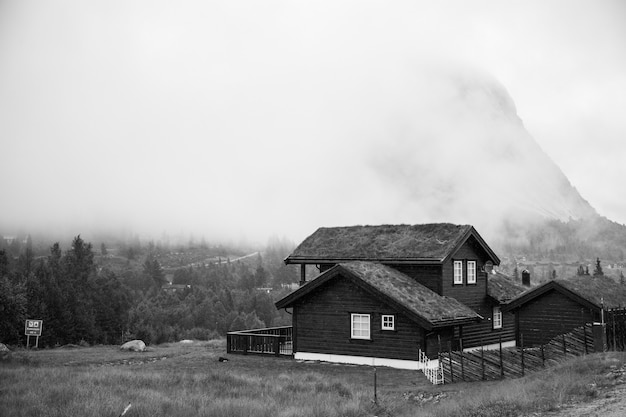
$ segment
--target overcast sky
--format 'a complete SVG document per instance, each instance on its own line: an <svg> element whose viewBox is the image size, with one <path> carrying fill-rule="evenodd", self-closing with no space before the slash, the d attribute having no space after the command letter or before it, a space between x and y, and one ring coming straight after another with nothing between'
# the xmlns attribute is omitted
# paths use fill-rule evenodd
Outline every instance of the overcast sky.
<svg viewBox="0 0 626 417"><path fill-rule="evenodd" d="M425 2L317 1L165 1L1 0L0 13L0 228L63 228L75 234L92 227L130 228L135 233L159 237L162 233L263 241L273 234L299 241L320 226L432 221L432 218L399 216L374 171L363 170L363 153L384 150L390 132L403 130L397 115L436 99L439 89L413 76L427 68L462 66L491 74L507 89L527 130L600 214L625 224L626 131L626 1L463 1Z"/></svg>

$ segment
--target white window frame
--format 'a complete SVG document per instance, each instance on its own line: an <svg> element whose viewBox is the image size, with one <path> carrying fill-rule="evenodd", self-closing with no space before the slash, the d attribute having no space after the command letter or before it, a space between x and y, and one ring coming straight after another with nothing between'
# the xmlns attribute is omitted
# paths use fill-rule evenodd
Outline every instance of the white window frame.
<svg viewBox="0 0 626 417"><path fill-rule="evenodd" d="M395 330L395 316L393 315L382 315L381 318L381 329L384 330Z"/></svg>
<svg viewBox="0 0 626 417"><path fill-rule="evenodd" d="M370 314L351 313L351 338L356 339L371 340L371 319Z"/></svg>
<svg viewBox="0 0 626 417"><path fill-rule="evenodd" d="M477 280L477 265L476 261L467 261L467 283L470 284L476 284Z"/></svg>
<svg viewBox="0 0 626 417"><path fill-rule="evenodd" d="M492 317L493 329L501 329L503 326L503 317L501 309L499 306L494 306L492 310Z"/></svg>
<svg viewBox="0 0 626 417"><path fill-rule="evenodd" d="M459 261L455 260L454 262L453 260L453 273L454 275L453 280L453 284L456 285L462 285L463 283L463 261Z"/></svg>

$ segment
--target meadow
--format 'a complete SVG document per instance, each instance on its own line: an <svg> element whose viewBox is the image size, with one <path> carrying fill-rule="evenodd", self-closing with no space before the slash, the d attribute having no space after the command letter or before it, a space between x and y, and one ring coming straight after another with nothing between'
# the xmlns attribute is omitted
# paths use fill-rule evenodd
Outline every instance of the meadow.
<svg viewBox="0 0 626 417"><path fill-rule="evenodd" d="M556 366L521 379L475 383L465 383L431 386L419 372L381 368L376 368L376 394L374 390L374 371L372 367L300 362L286 358L226 355L224 340L186 344L175 343L150 346L146 352L123 352L114 346L80 347L15 351L0 363L0 416L119 416L127 405L132 404L125 417L152 416L215 416L228 417L251 416L307 417L372 416L514 416L555 409L575 401L587 401L602 395L616 383L610 371L625 367L626 355L619 353L596 354L568 360ZM219 362L219 357L228 358L226 362Z"/></svg>

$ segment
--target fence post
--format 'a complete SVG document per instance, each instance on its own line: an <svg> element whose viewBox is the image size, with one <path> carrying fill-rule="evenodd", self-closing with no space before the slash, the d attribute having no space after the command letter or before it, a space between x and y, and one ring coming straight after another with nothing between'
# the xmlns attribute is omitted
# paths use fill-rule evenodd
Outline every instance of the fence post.
<svg viewBox="0 0 626 417"><path fill-rule="evenodd" d="M500 335L499 340L499 353L500 371L500 375L501 379L504 378L504 371L502 349L502 338Z"/></svg>
<svg viewBox="0 0 626 417"><path fill-rule="evenodd" d="M616 340L616 325L615 316L615 312L613 311L611 316L613 323L613 350L616 351L617 351Z"/></svg>
<svg viewBox="0 0 626 417"><path fill-rule="evenodd" d="M454 380L453 368L452 355L452 342L449 342L449 361L450 369L451 381L453 384Z"/></svg>
<svg viewBox="0 0 626 417"><path fill-rule="evenodd" d="M280 354L280 337L274 337L273 342L274 354L275 356L279 356Z"/></svg>
<svg viewBox="0 0 626 417"><path fill-rule="evenodd" d="M482 376L482 380L485 380L485 374L484 355L484 344L481 340L481 366Z"/></svg>
<svg viewBox="0 0 626 417"><path fill-rule="evenodd" d="M246 355L248 354L248 346L250 342L251 344L251 336L247 335L245 335L244 342L243 350L243 354Z"/></svg>
<svg viewBox="0 0 626 417"><path fill-rule="evenodd" d="M232 341L231 339L232 335L228 334L227 335L227 353L231 353L232 352L232 348L231 345Z"/></svg>
<svg viewBox="0 0 626 417"><path fill-rule="evenodd" d="M461 378L464 382L465 380L464 364L463 347L463 342L462 337L459 341L460 345L460 353L461 371Z"/></svg>
<svg viewBox="0 0 626 417"><path fill-rule="evenodd" d="M522 346L522 376L524 376L524 336L522 335L520 335L520 343Z"/></svg>
<svg viewBox="0 0 626 417"><path fill-rule="evenodd" d="M545 367L545 362L544 345L542 344L541 343L540 347L542 363L542 367L546 368Z"/></svg>

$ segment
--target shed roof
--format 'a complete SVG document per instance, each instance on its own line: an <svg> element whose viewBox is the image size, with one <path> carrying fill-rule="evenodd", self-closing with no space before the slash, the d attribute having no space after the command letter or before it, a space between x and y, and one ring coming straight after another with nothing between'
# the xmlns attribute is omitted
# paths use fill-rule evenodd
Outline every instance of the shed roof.
<svg viewBox="0 0 626 417"><path fill-rule="evenodd" d="M502 304L507 303L528 289L528 288L515 281L513 278L499 272L497 272L488 275L488 284L487 291L488 295L497 301Z"/></svg>
<svg viewBox="0 0 626 417"><path fill-rule="evenodd" d="M499 259L471 225L458 225L447 223L434 223L430 224L410 225L354 226L345 227L320 228L307 238L285 259L285 263L315 263L326 262L337 263L357 260L389 263L396 262L409 262L440 263L450 256L469 238L473 237L488 255L493 263L499 264Z"/></svg>
<svg viewBox="0 0 626 417"><path fill-rule="evenodd" d="M619 284L609 277L603 276L575 276L568 279L560 279L549 281L525 292L516 297L507 304L506 310L517 308L551 290L556 290L582 304L592 308L613 308L626 307L626 287Z"/></svg>
<svg viewBox="0 0 626 417"><path fill-rule="evenodd" d="M276 303L277 308L284 308L292 306L295 302L331 280L346 277L352 280L359 286L384 302L395 306L401 309L421 326L427 329L467 323L476 321L482 318L479 314L455 299L439 295L417 282L412 278L390 267L377 263L357 261L338 264L322 274L317 278L301 287Z"/></svg>

